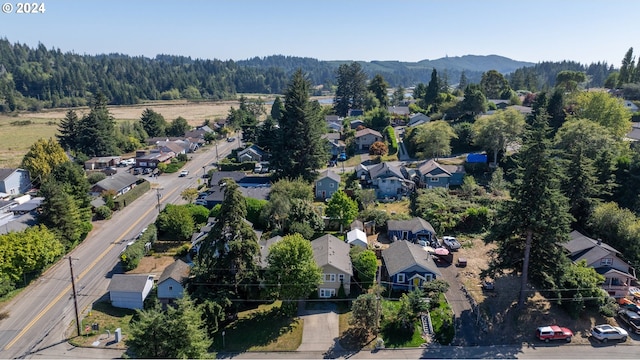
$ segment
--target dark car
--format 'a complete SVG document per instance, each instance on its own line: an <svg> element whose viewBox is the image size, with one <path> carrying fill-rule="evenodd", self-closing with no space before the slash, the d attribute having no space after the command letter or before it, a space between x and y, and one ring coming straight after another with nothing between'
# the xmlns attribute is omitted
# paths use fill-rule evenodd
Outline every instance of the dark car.
<svg viewBox="0 0 640 360"><path fill-rule="evenodd" d="M623 309L618 312L618 318L627 325L630 331L640 335L640 315L635 312L627 309Z"/></svg>
<svg viewBox="0 0 640 360"><path fill-rule="evenodd" d="M229 137L231 138L227 138L227 142L231 142L235 141L235 137Z"/></svg>

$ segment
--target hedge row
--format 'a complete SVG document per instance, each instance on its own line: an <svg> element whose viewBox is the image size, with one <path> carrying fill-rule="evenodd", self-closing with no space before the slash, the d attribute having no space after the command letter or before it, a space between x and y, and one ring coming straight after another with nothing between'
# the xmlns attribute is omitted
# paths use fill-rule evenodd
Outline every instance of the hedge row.
<svg viewBox="0 0 640 360"><path fill-rule="evenodd" d="M151 188L151 184L146 180L144 180L140 183L139 183L132 189L126 193L115 198L114 202L116 210L122 209L133 202L136 199L141 196L145 193Z"/></svg>
<svg viewBox="0 0 640 360"><path fill-rule="evenodd" d="M239 163L233 162L220 162L218 165L220 169L220 171L253 171L255 167L256 163L255 161L251 161L249 162L245 162Z"/></svg>
<svg viewBox="0 0 640 360"><path fill-rule="evenodd" d="M134 270L139 264L140 260L145 254L145 244L149 243L153 244L157 239L157 230L154 224L150 224L147 229L138 240L135 241L132 245L128 246L120 256L120 259L126 271Z"/></svg>
<svg viewBox="0 0 640 360"><path fill-rule="evenodd" d="M388 154L391 155L396 154L398 150L398 146L395 134L393 127L389 126L387 126L384 130L386 136L388 140Z"/></svg>

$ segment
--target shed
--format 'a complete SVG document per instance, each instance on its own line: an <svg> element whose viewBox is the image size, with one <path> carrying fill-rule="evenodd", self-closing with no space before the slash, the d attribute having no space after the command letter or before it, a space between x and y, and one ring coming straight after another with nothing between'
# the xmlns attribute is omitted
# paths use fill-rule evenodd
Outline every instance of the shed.
<svg viewBox="0 0 640 360"><path fill-rule="evenodd" d="M356 228L352 230L347 233L347 241L349 245L356 246L360 246L365 248L369 248L368 247L367 235L361 230Z"/></svg>
<svg viewBox="0 0 640 360"><path fill-rule="evenodd" d="M114 274L108 288L110 299L112 306L121 308L134 309L142 309L144 305L144 301L153 287L153 276L149 275L138 275Z"/></svg>

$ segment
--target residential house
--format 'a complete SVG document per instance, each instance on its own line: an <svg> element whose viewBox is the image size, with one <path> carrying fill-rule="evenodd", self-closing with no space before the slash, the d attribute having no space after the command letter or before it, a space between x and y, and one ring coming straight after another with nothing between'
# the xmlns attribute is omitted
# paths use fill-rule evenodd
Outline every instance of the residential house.
<svg viewBox="0 0 640 360"><path fill-rule="evenodd" d="M420 187L425 188L441 187L448 188L451 186L458 186L462 184L465 173L464 166L460 165L442 165L432 159L426 161L418 166L416 174L418 177L417 182Z"/></svg>
<svg viewBox="0 0 640 360"><path fill-rule="evenodd" d="M410 114L410 110L408 106L405 106L402 105L398 106L389 106L387 109L390 114L395 115L405 116Z"/></svg>
<svg viewBox="0 0 640 360"><path fill-rule="evenodd" d="M627 294L632 281L637 281L636 273L634 268L620 257L621 253L612 247L604 243L600 239L595 240L584 235L575 230L570 233L570 241L561 244L568 254L569 258L574 262L585 260L588 266L594 268L597 272L605 277L605 281L601 286L610 295L616 297L623 297Z"/></svg>
<svg viewBox="0 0 640 360"><path fill-rule="evenodd" d="M416 243L420 240L426 240L428 243L435 239L435 231L431 224L427 221L419 217L415 217L410 220L388 220L387 224L388 238L392 241L401 240L405 240Z"/></svg>
<svg viewBox="0 0 640 360"><path fill-rule="evenodd" d="M100 170L111 167L115 167L119 164L121 160L121 156L109 156L107 157L95 157L85 161L84 166L85 170Z"/></svg>
<svg viewBox="0 0 640 360"><path fill-rule="evenodd" d="M367 128L357 131L355 135L355 142L357 149L362 150L368 150L370 146L374 143L378 141L384 141L384 138L381 133L377 131L372 129Z"/></svg>
<svg viewBox="0 0 640 360"><path fill-rule="evenodd" d="M320 173L318 178L315 183L315 198L323 200L329 198L339 189L341 179L339 175L330 170L325 170L324 172Z"/></svg>
<svg viewBox="0 0 640 360"><path fill-rule="evenodd" d="M640 139L640 123L638 122L633 122L632 125L631 131L626 135L625 139L629 141L639 141Z"/></svg>
<svg viewBox="0 0 640 360"><path fill-rule="evenodd" d="M407 126L416 126L424 124L430 122L430 117L422 113L417 113L409 116L409 120Z"/></svg>
<svg viewBox="0 0 640 360"><path fill-rule="evenodd" d="M330 154L335 157L342 153L346 150L346 143L339 138L341 137L340 133L328 133L322 135L322 138L326 139L330 147Z"/></svg>
<svg viewBox="0 0 640 360"><path fill-rule="evenodd" d="M364 114L364 110L360 109L349 109L347 117L352 117L363 116Z"/></svg>
<svg viewBox="0 0 640 360"><path fill-rule="evenodd" d="M329 122L327 125L328 128L333 131L336 132L340 133L343 129L343 126L341 122Z"/></svg>
<svg viewBox="0 0 640 360"><path fill-rule="evenodd" d="M170 304L182 297L185 289L184 287L189 277L191 268L189 264L180 259L178 259L164 269L158 281L157 288L157 297L161 304Z"/></svg>
<svg viewBox="0 0 640 360"><path fill-rule="evenodd" d="M409 179L408 174L405 168L393 165L384 162L366 167L368 172L360 172L360 178L364 180L364 187L370 187L375 189L377 199L396 199L409 194L415 189L415 183ZM358 168L355 173L358 174Z"/></svg>
<svg viewBox="0 0 640 360"><path fill-rule="evenodd" d="M256 145L252 145L237 153L237 158L238 162L247 162L251 161L260 162L265 159L265 152Z"/></svg>
<svg viewBox="0 0 640 360"><path fill-rule="evenodd" d="M332 235L326 234L316 239L311 242L316 263L322 270L322 283L318 289L318 296L321 298L328 298L336 296L341 285L343 286L346 295L350 294L351 278L353 275L352 265L349 253L350 247L348 244Z"/></svg>
<svg viewBox="0 0 640 360"><path fill-rule="evenodd" d="M356 129L360 126L363 126L364 128L365 124L364 121L359 119L354 120L350 121L350 128L352 129Z"/></svg>
<svg viewBox="0 0 640 360"><path fill-rule="evenodd" d="M140 179L136 176L133 175L126 172L121 172L106 178L98 182L92 186L91 191L94 196L99 195L106 191L111 191L115 192L116 196L122 195L130 190L135 187L137 183Z"/></svg>
<svg viewBox="0 0 640 360"><path fill-rule="evenodd" d="M437 267L430 254L424 250L421 246L405 241L398 241L393 243L386 249L382 250L382 257L383 263L382 274L382 278L388 282L394 290L404 290L408 291L421 288L424 283L434 280L441 275Z"/></svg>
<svg viewBox="0 0 640 360"><path fill-rule="evenodd" d="M108 287L109 295L112 306L121 308L134 309L143 309L144 301L153 287L153 276L148 275L118 274L114 274Z"/></svg>
<svg viewBox="0 0 640 360"><path fill-rule="evenodd" d="M258 241L260 248L260 257L259 264L262 269L266 269L268 266L268 262L267 260L270 249L271 246L277 243L283 239L281 236L278 235L271 238Z"/></svg>
<svg viewBox="0 0 640 360"><path fill-rule="evenodd" d="M352 230L347 233L347 243L352 246L359 246L364 248L368 248L368 241L367 236L365 232L357 228Z"/></svg>
<svg viewBox="0 0 640 360"><path fill-rule="evenodd" d="M209 195L207 195L204 199L206 202L206 207L210 209L214 207L214 206L223 203L226 186L222 185L211 185L208 191ZM268 200L270 192L270 187L245 187L239 184L239 190L245 198L251 198L261 200Z"/></svg>
<svg viewBox="0 0 640 360"><path fill-rule="evenodd" d="M633 113L638 112L639 108L638 106L631 101L629 100L623 100L623 103L625 107L626 108L631 112Z"/></svg>
<svg viewBox="0 0 640 360"><path fill-rule="evenodd" d="M181 154L185 154L191 151L191 145L189 141L183 140L176 140L172 141L169 140L165 141L160 141L156 143L156 150L162 153L168 153L172 152L177 155Z"/></svg>
<svg viewBox="0 0 640 360"><path fill-rule="evenodd" d="M325 115L325 120L327 123L336 122L340 122L344 119L343 118L337 115Z"/></svg>
<svg viewBox="0 0 640 360"><path fill-rule="evenodd" d="M16 215L22 215L30 213L34 211L40 207L45 198L43 197L34 197L25 202L19 204L13 207L11 207L9 211Z"/></svg>
<svg viewBox="0 0 640 360"><path fill-rule="evenodd" d="M23 169L17 168L0 168L0 193L11 195L16 195L25 193L31 188L31 183L28 171Z"/></svg>
<svg viewBox="0 0 640 360"><path fill-rule="evenodd" d="M152 152L145 154L141 154L135 158L136 163L135 166L140 167L147 168L145 167L153 168L157 168L158 164L163 163L170 163L171 159L177 155L173 152L156 152L152 151Z"/></svg>

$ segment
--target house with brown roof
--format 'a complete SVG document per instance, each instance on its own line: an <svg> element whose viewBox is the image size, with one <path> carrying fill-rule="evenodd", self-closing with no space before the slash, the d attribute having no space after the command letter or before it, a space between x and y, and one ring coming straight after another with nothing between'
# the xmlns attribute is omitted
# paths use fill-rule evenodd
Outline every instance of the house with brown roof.
<svg viewBox="0 0 640 360"><path fill-rule="evenodd" d="M372 129L367 128L357 131L355 135L355 142L357 149L362 150L368 150L370 146L374 143L378 141L385 141L381 133L377 131Z"/></svg>
<svg viewBox="0 0 640 360"><path fill-rule="evenodd" d="M635 269L621 257L621 253L617 250L600 240L596 240L588 237L575 230L570 233L570 241L561 244L567 253L569 257L574 263L585 259L587 266L594 268L597 272L605 277L605 281L601 287L610 295L616 297L624 297L628 292L632 282L637 280Z"/></svg>
<svg viewBox="0 0 640 360"><path fill-rule="evenodd" d="M351 260L349 253L350 247L347 243L330 234L326 234L312 241L311 242L315 261L322 270L322 283L318 289L318 296L321 298L328 298L337 296L338 290L342 284L346 295L350 294L351 279L353 272Z"/></svg>
<svg viewBox="0 0 640 360"><path fill-rule="evenodd" d="M191 266L182 260L178 259L164 269L158 281L157 288L157 297L161 304L170 304L183 296L186 282L188 279L190 274Z"/></svg>

